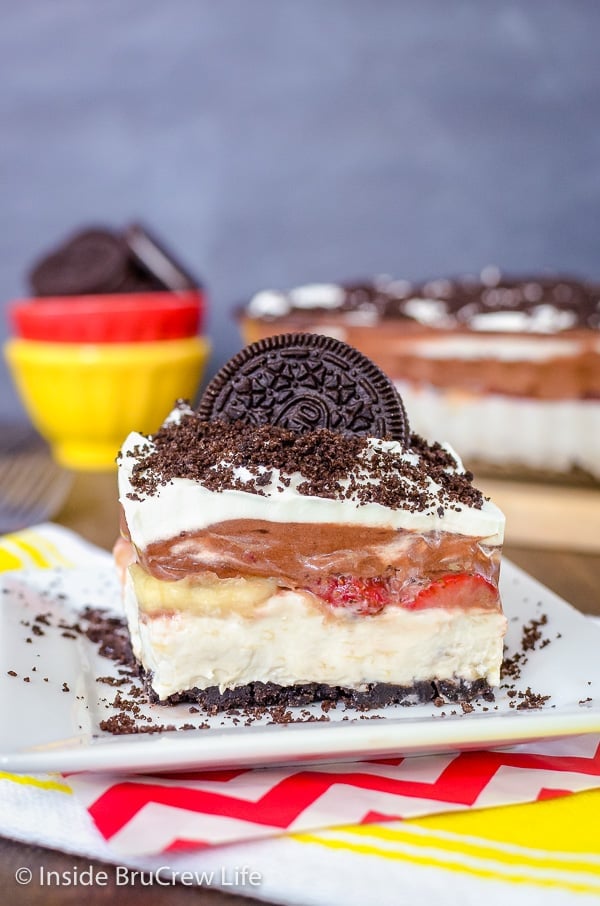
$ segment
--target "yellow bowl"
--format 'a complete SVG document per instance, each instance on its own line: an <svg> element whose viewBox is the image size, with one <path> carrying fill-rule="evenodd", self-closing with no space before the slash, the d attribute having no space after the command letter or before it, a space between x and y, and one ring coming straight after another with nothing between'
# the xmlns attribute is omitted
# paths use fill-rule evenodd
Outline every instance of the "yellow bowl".
<svg viewBox="0 0 600 906"><path fill-rule="evenodd" d="M126 435L134 429L149 434L155 432L178 398L193 399L199 387L210 349L209 343L201 336L181 339L150 342L103 344L74 344L12 339L5 344L4 351L14 381L33 424L49 443L57 461L68 468L84 470L100 470L114 467L116 455Z"/></svg>

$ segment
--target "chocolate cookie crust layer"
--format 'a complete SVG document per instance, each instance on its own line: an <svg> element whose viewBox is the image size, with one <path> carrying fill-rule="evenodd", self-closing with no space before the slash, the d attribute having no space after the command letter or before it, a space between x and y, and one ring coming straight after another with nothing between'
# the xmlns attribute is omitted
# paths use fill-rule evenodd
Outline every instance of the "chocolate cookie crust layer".
<svg viewBox="0 0 600 906"><path fill-rule="evenodd" d="M168 696L161 704L195 703L210 711L217 712L235 708L244 709L280 706L289 707L304 706L317 702L341 703L359 710L375 709L394 704L408 705L434 703L441 697L453 702L471 701L479 696L492 701L494 696L491 688L485 679L471 680L458 678L441 680L419 681L410 686L382 683L367 684L362 690L316 683L283 686L273 683L254 682L221 692L216 685L202 690L196 687ZM155 702L160 701L151 686L151 675L141 669L150 699Z"/></svg>

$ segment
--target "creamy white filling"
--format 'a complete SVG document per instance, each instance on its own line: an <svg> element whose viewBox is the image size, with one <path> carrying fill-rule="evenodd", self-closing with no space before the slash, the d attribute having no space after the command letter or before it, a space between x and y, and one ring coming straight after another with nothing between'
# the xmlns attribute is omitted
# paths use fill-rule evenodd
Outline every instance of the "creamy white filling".
<svg viewBox="0 0 600 906"><path fill-rule="evenodd" d="M416 321L426 326L435 326L439 327L446 326L453 322L448 319L446 302L436 299L432 299L420 297L415 297L407 300L404 304L404 310L407 315Z"/></svg>
<svg viewBox="0 0 600 906"><path fill-rule="evenodd" d="M125 603L135 655L152 675L152 687L161 699L182 690L218 686L221 691L256 681L277 683L284 686L314 682L358 688L373 682L409 685L420 680L462 678L469 680L484 678L492 685L498 685L506 618L500 613L434 609L412 612L390 607L374 617L352 617L342 610L332 618L309 607L301 593L279 592L257 608L250 620L234 614L223 618L179 614L140 620L131 582L126 583Z"/></svg>
<svg viewBox="0 0 600 906"><path fill-rule="evenodd" d="M281 317L287 314L291 307L288 299L283 293L273 290L263 290L252 297L247 307L247 313L253 317Z"/></svg>
<svg viewBox="0 0 600 906"><path fill-rule="evenodd" d="M281 317L289 313L292 308L301 309L333 309L338 308L343 304L346 294L345 289L337 284L306 284L290 290L287 294L274 290L264 290L257 293L251 298L247 306L247 313L252 317Z"/></svg>
<svg viewBox="0 0 600 906"><path fill-rule="evenodd" d="M293 475L289 486L280 490L278 470L273 469L271 481L261 489L265 496L238 490L212 491L198 482L183 478L174 479L150 495L139 494L131 485L131 472L138 458L133 451L137 446L143 447L151 442L138 433L132 433L125 441L119 463L119 493L133 544L142 549L154 542L174 537L183 532L199 531L215 523L235 519L254 519L282 523L300 523L357 525L393 529L405 529L418 532L443 531L480 538L493 545L502 544L505 517L493 503L485 500L481 509L459 505L444 508L443 516L437 512L441 501L436 497L440 487L430 479L429 483L433 498L432 506L422 511L412 512L408 509L392 509L376 503L362 504L356 499L335 500L300 494L296 488L303 479L300 474ZM405 451L398 443L371 439L373 450L385 449L412 463L416 462L416 454ZM235 473L242 482L250 480L252 476L243 468ZM367 475L358 474L357 478L363 483L374 480ZM463 471L462 464L454 452L448 448L457 461L457 471Z"/></svg>
<svg viewBox="0 0 600 906"><path fill-rule="evenodd" d="M575 312L557 308L547 304L542 304L525 311L499 311L481 312L472 317L469 322L470 328L474 330L489 331L543 333L554 333L571 328L578 322Z"/></svg>
<svg viewBox="0 0 600 906"><path fill-rule="evenodd" d="M290 290L288 297L294 308L308 309L316 307L323 308L336 308L342 305L346 295L346 291L342 286L335 284L306 284Z"/></svg>
<svg viewBox="0 0 600 906"><path fill-rule="evenodd" d="M439 337L412 341L409 354L437 360L493 360L509 362L537 362L580 354L582 349L581 344L574 340L555 338L537 338L533 340L526 337L491 337L485 336L452 335L444 337Z"/></svg>
<svg viewBox="0 0 600 906"><path fill-rule="evenodd" d="M412 428L429 439L441 432L462 452L465 459L480 460L497 465L522 465L530 468L563 472L577 466L600 479L600 400L536 400L489 394L477 395L455 388L443 390L431 387L421 387L403 381L396 384L403 398Z"/></svg>

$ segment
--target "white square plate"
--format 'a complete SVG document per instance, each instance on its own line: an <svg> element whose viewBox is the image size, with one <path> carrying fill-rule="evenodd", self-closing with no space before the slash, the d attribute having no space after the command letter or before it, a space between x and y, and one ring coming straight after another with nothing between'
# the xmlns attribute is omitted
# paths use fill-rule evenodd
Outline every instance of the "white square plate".
<svg viewBox="0 0 600 906"><path fill-rule="evenodd" d="M58 624L73 623L85 606L108 608L120 616L119 590L112 566L76 570L34 570L4 574L0 608L0 768L9 771L142 771L232 767L348 760L509 745L539 739L600 731L600 630L593 622L506 560L502 568L501 591L509 628L506 642L509 656L520 650L523 626L546 613L548 621L540 630L549 643L529 652L519 680L507 681L517 689L551 696L539 710L517 710L520 697L509 697L507 686L498 690L495 703L480 702L471 714L452 704L437 708L431 705L395 706L367 713L339 707L328 712L329 721L301 721L308 711L323 719L321 706L290 710L300 722L283 725L272 724L267 716L246 727L244 715L210 717L190 711L190 705L168 706L142 704L142 711L159 724L174 724L175 730L149 734L115 736L100 730L100 722L116 712L110 705L117 690L96 680L99 676L119 678L118 664L99 656L96 645L82 635L70 639ZM31 631L38 614L47 612L51 626L38 624L37 634ZM209 723L209 728L181 730L182 725Z"/></svg>

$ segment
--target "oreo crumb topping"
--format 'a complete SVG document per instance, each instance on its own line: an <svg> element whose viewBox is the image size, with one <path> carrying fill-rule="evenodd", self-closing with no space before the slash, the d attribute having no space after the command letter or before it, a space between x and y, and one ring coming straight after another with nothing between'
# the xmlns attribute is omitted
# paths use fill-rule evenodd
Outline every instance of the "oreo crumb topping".
<svg viewBox="0 0 600 906"><path fill-rule="evenodd" d="M597 282L581 280L566 275L513 277L501 274L496 268L486 268L481 277L469 276L448 279L442 278L412 284L405 280L370 280L337 284L339 302L335 307L316 298L310 308L296 304L297 291L287 293L265 294L263 304L258 296L237 312L270 321L293 314L298 319L314 316L314 312L325 311L330 318L333 311L345 316L357 312L368 314L372 319L418 321L414 305L424 301L436 306L436 323L447 328L470 327L476 316L500 312L520 312L533 329L537 319L553 311L569 317L557 320L556 332L576 328L600 330L600 287ZM272 309L268 299L275 294L277 301L276 309Z"/></svg>
<svg viewBox="0 0 600 906"><path fill-rule="evenodd" d="M264 425L251 428L243 422L205 421L179 400L179 418L167 421L149 441L126 454L138 460L132 467L130 499L155 495L159 489L179 477L195 481L212 491L237 490L266 497L265 487L275 480L273 470L279 471L277 491L290 486L292 476L301 475L295 489L301 495L340 500L352 500L358 505L376 503L391 509L402 509L412 512L439 512L445 508L483 507L483 495L472 485L473 473L458 470L457 460L438 443L430 444L415 434L411 434L408 448L400 455L383 444L373 446L365 436L342 435L323 427L298 434L280 426Z"/></svg>

